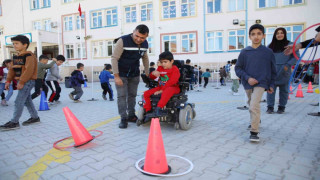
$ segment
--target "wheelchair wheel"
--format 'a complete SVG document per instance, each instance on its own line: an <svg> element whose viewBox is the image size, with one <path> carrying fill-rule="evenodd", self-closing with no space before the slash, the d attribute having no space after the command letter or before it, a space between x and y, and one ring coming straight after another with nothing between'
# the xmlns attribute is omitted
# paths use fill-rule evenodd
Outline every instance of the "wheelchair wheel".
<svg viewBox="0 0 320 180"><path fill-rule="evenodd" d="M145 114L144 110L145 111L143 107L140 106L138 112L137 116L138 118L137 123L136 121L137 126L141 126L139 125L143 124L144 116L144 112Z"/></svg>
<svg viewBox="0 0 320 180"><path fill-rule="evenodd" d="M196 116L196 112L193 108L193 118L192 118L193 120Z"/></svg>
<svg viewBox="0 0 320 180"><path fill-rule="evenodd" d="M191 106L189 105L188 104L185 108L180 110L179 115L179 120L180 128L183 130L187 130L191 128L193 116L193 110Z"/></svg>

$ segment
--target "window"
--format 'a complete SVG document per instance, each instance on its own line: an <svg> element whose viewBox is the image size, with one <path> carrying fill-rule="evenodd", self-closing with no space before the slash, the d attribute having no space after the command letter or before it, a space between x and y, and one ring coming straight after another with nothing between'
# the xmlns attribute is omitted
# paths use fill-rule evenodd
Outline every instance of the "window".
<svg viewBox="0 0 320 180"><path fill-rule="evenodd" d="M221 11L221 0L207 0L207 13L220 13Z"/></svg>
<svg viewBox="0 0 320 180"><path fill-rule="evenodd" d="M113 40L105 40L103 41L99 41L93 42L92 47L93 45L93 56L96 57L110 57L112 55L113 49Z"/></svg>
<svg viewBox="0 0 320 180"><path fill-rule="evenodd" d="M63 0L63 3L68 3L72 2L72 0Z"/></svg>
<svg viewBox="0 0 320 180"><path fill-rule="evenodd" d="M244 10L244 0L229 0L229 11L237 11Z"/></svg>
<svg viewBox="0 0 320 180"><path fill-rule="evenodd" d="M152 3L147 3L149 4L144 4L140 6L141 12L141 21L148 21L152 20L153 10L152 11L153 7Z"/></svg>
<svg viewBox="0 0 320 180"><path fill-rule="evenodd" d="M81 29L84 29L85 27L84 13L83 15L82 13L81 18ZM81 16L77 15L77 29L80 29L80 17Z"/></svg>
<svg viewBox="0 0 320 180"><path fill-rule="evenodd" d="M39 9L39 0L31 0L32 5L31 3L31 9Z"/></svg>
<svg viewBox="0 0 320 180"><path fill-rule="evenodd" d="M36 30L41 30L41 21L34 21L33 24L33 29Z"/></svg>
<svg viewBox="0 0 320 180"><path fill-rule="evenodd" d="M275 31L276 27L268 27L270 28L266 28L265 33L266 31L265 35L266 33L266 38L262 40L262 44L266 46L270 45L270 44L272 41L273 35Z"/></svg>
<svg viewBox="0 0 320 180"><path fill-rule="evenodd" d="M176 17L176 5L175 0L172 0L168 1L162 1L162 17L163 19L174 18Z"/></svg>
<svg viewBox="0 0 320 180"><path fill-rule="evenodd" d="M44 30L47 31L51 31L51 20L44 20Z"/></svg>
<svg viewBox="0 0 320 180"><path fill-rule="evenodd" d="M4 34L4 28L2 27L0 27L0 36Z"/></svg>
<svg viewBox="0 0 320 180"><path fill-rule="evenodd" d="M106 25L109 26L117 25L117 9L110 9L106 10Z"/></svg>
<svg viewBox="0 0 320 180"><path fill-rule="evenodd" d="M228 50L239 50L244 48L245 40L245 30L243 29L241 30L235 30L229 31L229 45Z"/></svg>
<svg viewBox="0 0 320 180"><path fill-rule="evenodd" d="M136 7L134 6L127 6L129 7L125 7L125 11L126 23L132 23L136 22Z"/></svg>
<svg viewBox="0 0 320 180"><path fill-rule="evenodd" d="M72 16L66 16L68 17L64 17L64 30L67 31L72 31L73 29L73 21L72 23L73 19Z"/></svg>
<svg viewBox="0 0 320 180"><path fill-rule="evenodd" d="M51 0L43 0L42 3L43 3L43 7L50 7L51 5Z"/></svg>
<svg viewBox="0 0 320 180"><path fill-rule="evenodd" d="M301 33L303 29L303 25L294 25L292 26L285 26L284 28L286 29L287 33L287 39L292 42L295 41L295 40L300 33ZM298 43L302 41L302 36L299 36L301 37L297 40L297 44Z"/></svg>
<svg viewBox="0 0 320 180"><path fill-rule="evenodd" d="M163 37L164 47L164 51L177 52L177 39L176 35L166 35L164 36Z"/></svg>
<svg viewBox="0 0 320 180"><path fill-rule="evenodd" d="M277 3L276 4L276 0L258 0L258 4L259 2L258 7L261 8L276 7Z"/></svg>
<svg viewBox="0 0 320 180"><path fill-rule="evenodd" d="M97 42L93 42L93 52L94 50L93 55L95 57L103 57L103 46L104 48L103 43L103 41L95 41Z"/></svg>
<svg viewBox="0 0 320 180"><path fill-rule="evenodd" d="M153 37L149 37L147 38L148 44L148 52L149 54L153 54L154 53L154 49L153 45L154 47Z"/></svg>
<svg viewBox="0 0 320 180"><path fill-rule="evenodd" d="M303 3L303 0L283 0L283 4L284 6L288 5L301 4Z"/></svg>
<svg viewBox="0 0 320 180"><path fill-rule="evenodd" d="M182 0L181 9L181 16L185 17L186 16L195 16L195 0Z"/></svg>
<svg viewBox="0 0 320 180"><path fill-rule="evenodd" d="M86 50L85 45L86 44L82 43L82 47L81 46L81 44L77 44L77 57L80 58L81 58L81 49L82 49L82 58L85 58L86 56Z"/></svg>
<svg viewBox="0 0 320 180"><path fill-rule="evenodd" d="M192 52L196 52L196 34L194 33L190 33L192 34L182 34L181 38L182 40L182 48L181 52L184 53Z"/></svg>
<svg viewBox="0 0 320 180"><path fill-rule="evenodd" d="M69 59L73 59L74 57L74 52L73 45L65 45L67 54L66 58L67 57Z"/></svg>
<svg viewBox="0 0 320 180"><path fill-rule="evenodd" d="M113 41L107 41L107 56L112 56L113 48Z"/></svg>
<svg viewBox="0 0 320 180"><path fill-rule="evenodd" d="M98 12L93 12L92 15L92 26L93 28L102 27L102 12L100 11Z"/></svg>
<svg viewBox="0 0 320 180"><path fill-rule="evenodd" d="M222 43L223 41L222 32L218 31L216 32L207 32L207 49L205 50L210 51L222 51Z"/></svg>

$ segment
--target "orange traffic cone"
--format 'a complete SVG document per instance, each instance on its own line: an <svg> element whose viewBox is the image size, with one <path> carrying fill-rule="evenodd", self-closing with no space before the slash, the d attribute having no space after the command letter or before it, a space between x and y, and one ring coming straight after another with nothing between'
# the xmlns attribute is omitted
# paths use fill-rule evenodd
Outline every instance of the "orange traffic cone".
<svg viewBox="0 0 320 180"><path fill-rule="evenodd" d="M152 120L150 129L148 142L147 149L144 166L142 168L144 171L156 174L166 174L170 172L171 168L168 166L164 147L161 131L159 120L159 118L153 118Z"/></svg>
<svg viewBox="0 0 320 180"><path fill-rule="evenodd" d="M304 96L303 95L302 88L301 84L299 84L298 89L296 94L296 98L297 97L303 98Z"/></svg>
<svg viewBox="0 0 320 180"><path fill-rule="evenodd" d="M64 113L70 130L75 143L75 147L78 147L87 143L94 139L93 138L91 135L80 122L77 118L71 111L68 107L64 107L63 110Z"/></svg>
<svg viewBox="0 0 320 180"><path fill-rule="evenodd" d="M311 81L309 81L309 83L307 93L313 93L313 90Z"/></svg>
<svg viewBox="0 0 320 180"><path fill-rule="evenodd" d="M289 94L293 94L293 90L291 85L290 84L290 89Z"/></svg>

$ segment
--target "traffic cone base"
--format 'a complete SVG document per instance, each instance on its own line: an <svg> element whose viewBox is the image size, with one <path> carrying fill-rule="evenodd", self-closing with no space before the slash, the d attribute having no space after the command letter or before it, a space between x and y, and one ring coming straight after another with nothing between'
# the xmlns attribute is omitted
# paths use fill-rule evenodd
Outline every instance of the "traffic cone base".
<svg viewBox="0 0 320 180"><path fill-rule="evenodd" d="M303 95L302 88L301 84L299 84L298 89L296 95L296 97L303 98L304 96Z"/></svg>
<svg viewBox="0 0 320 180"><path fill-rule="evenodd" d="M64 113L70 130L75 143L75 147L78 147L85 144L89 142L94 139L93 138L91 134L90 134L80 122L77 118L71 111L68 107L63 108L63 110Z"/></svg>
<svg viewBox="0 0 320 180"><path fill-rule="evenodd" d="M170 168L168 165L165 152L162 136L159 118L152 118L151 123L148 142L147 148L143 170L150 173L157 174L169 173L170 172Z"/></svg>
<svg viewBox="0 0 320 180"><path fill-rule="evenodd" d="M157 173L160 174L167 174L171 173L171 168L168 164L168 171L163 173ZM150 176L155 176L157 175L153 175L142 172L144 174ZM142 166L141 169L145 171L144 168L144 166Z"/></svg>
<svg viewBox="0 0 320 180"><path fill-rule="evenodd" d="M307 93L313 93L313 90L311 81L309 81Z"/></svg>

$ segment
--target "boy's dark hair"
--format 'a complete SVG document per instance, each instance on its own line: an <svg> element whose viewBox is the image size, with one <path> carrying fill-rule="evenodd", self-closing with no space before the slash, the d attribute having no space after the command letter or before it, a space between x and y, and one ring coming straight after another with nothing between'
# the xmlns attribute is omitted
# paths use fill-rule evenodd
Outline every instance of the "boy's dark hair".
<svg viewBox="0 0 320 180"><path fill-rule="evenodd" d="M186 63L191 63L191 61L192 60L188 59L187 58Z"/></svg>
<svg viewBox="0 0 320 180"><path fill-rule="evenodd" d="M228 61L227 64L228 62L228 64L232 62Z"/></svg>
<svg viewBox="0 0 320 180"><path fill-rule="evenodd" d="M23 35L18 35L16 36L11 38L11 41L18 41L22 43L23 45L26 44L27 44L26 50L29 46L30 42L29 38Z"/></svg>
<svg viewBox="0 0 320 180"><path fill-rule="evenodd" d="M261 30L263 34L265 33L265 29L263 25L259 24L255 24L251 26L249 30L249 36L251 32L251 31L255 29L257 29Z"/></svg>
<svg viewBox="0 0 320 180"><path fill-rule="evenodd" d="M135 29L136 30L140 33L146 35L144 34L149 34L149 29L146 25L142 24L138 25Z"/></svg>
<svg viewBox="0 0 320 180"><path fill-rule="evenodd" d="M150 66L154 66L156 64L154 62L150 62Z"/></svg>
<svg viewBox="0 0 320 180"><path fill-rule="evenodd" d="M111 64L106 64L105 66L105 70L109 70L113 68L112 67Z"/></svg>
<svg viewBox="0 0 320 180"><path fill-rule="evenodd" d="M56 57L57 61L61 61L65 62L65 57L63 55L59 55Z"/></svg>
<svg viewBox="0 0 320 180"><path fill-rule="evenodd" d="M207 69L205 70L208 72L211 70Z"/></svg>
<svg viewBox="0 0 320 180"><path fill-rule="evenodd" d="M40 55L39 60L40 61L43 59L50 59L45 55Z"/></svg>
<svg viewBox="0 0 320 180"><path fill-rule="evenodd" d="M159 55L159 59L160 61L163 60L170 60L170 61L174 60L173 54L169 51L166 51L164 52Z"/></svg>
<svg viewBox="0 0 320 180"><path fill-rule="evenodd" d="M6 67L6 63L9 63L13 61L10 59L5 59L2 64L2 67Z"/></svg>
<svg viewBox="0 0 320 180"><path fill-rule="evenodd" d="M77 69L81 69L79 68L84 67L84 64L80 63L77 63Z"/></svg>
<svg viewBox="0 0 320 180"><path fill-rule="evenodd" d="M237 60L238 59L233 59L231 62L231 64L236 64Z"/></svg>

